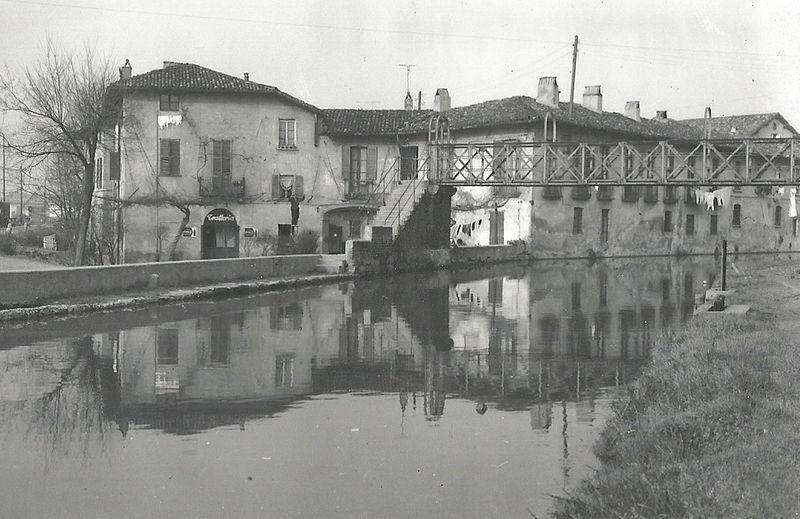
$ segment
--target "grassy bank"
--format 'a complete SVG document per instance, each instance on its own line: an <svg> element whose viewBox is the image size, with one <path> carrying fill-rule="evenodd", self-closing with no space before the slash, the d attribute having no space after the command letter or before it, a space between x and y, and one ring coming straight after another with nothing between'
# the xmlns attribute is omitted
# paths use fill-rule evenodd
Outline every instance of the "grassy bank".
<svg viewBox="0 0 800 519"><path fill-rule="evenodd" d="M615 413L594 448L601 463L597 471L564 498L556 498L554 517L792 517L800 511L800 313L800 278L791 258L772 258L769 268L749 268L732 279L737 301L754 307L746 317L699 317L671 336L661 338L654 350L651 364L630 389L630 400L616 404Z"/></svg>

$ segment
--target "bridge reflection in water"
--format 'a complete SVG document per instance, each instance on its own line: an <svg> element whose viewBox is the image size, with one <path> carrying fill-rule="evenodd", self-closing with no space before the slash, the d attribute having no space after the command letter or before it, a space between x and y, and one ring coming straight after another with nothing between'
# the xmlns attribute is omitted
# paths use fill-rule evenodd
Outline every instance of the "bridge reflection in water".
<svg viewBox="0 0 800 519"><path fill-rule="evenodd" d="M283 422L320 402L322 406L312 420L316 427L326 418L324 406L346 397L357 413L367 414L371 397L398 419L400 438L409 434L409 416L424 416L424 423L436 428L452 411L454 423L466 425L465 404L479 413L527 413L526 421L535 434L559 434L562 484L569 484L571 467L590 463L588 432L571 431L583 439L583 458L570 455L568 424L590 424L600 417L596 408L601 397L607 413L609 392L635 378L658 336L692 314L694 293L715 279L714 259L648 259L643 261L555 262L424 276L412 275L385 280L309 288L278 294L99 315L2 332L0 360L7 371L0 384L3 423L17 431L24 424L32 432L19 441L46 445L48 456L71 457L70 442L80 441L90 459L92 442L108 443L112 434L124 439L134 430L183 435L198 434L221 427L245 430L272 416Z"/></svg>

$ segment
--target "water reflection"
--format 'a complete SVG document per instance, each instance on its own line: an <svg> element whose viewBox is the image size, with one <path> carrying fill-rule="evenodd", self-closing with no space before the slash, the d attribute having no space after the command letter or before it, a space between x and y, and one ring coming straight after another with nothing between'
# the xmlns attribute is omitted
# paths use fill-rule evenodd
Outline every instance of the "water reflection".
<svg viewBox="0 0 800 519"><path fill-rule="evenodd" d="M406 276L383 282L359 282L228 301L198 303L85 318L0 332L1 343L18 346L0 351L1 434L27 445L40 445L50 467L54 458L81 458L84 462L105 451L111 436L123 441L135 430L187 437L220 428L247 431L269 417L295 425L323 423L330 418L324 407L311 406L320 395L333 402L341 395L358 395L355 412L371 417L370 401L381 401L382 413L394 414L400 439L420 434L416 419L434 429L446 424L490 434L507 413L524 416L525 433L542 439L544 447L525 445L531 456L550 456L540 449L554 449L563 486L591 461L591 427L608 413L608 388L619 388L637 375L657 336L691 314L695 293L714 280L714 260L649 260L643 261L557 262L428 276ZM526 472L515 475L523 482L537 477ZM559 491L558 484L535 499ZM431 442L459 442L450 436ZM318 414L300 419L311 407Z"/></svg>

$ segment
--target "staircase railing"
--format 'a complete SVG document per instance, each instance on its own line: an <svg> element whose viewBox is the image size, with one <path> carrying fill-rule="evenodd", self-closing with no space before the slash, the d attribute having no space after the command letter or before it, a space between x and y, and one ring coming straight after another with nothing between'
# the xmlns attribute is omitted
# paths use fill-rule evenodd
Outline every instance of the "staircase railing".
<svg viewBox="0 0 800 519"><path fill-rule="evenodd" d="M396 223L399 231L399 221L404 211L410 200L412 204L416 201L417 186L427 178L427 169L429 165L429 158L426 158L419 166L417 170L417 174L412 178L410 183L404 189L400 196L392 207L384 220L384 224L390 226L394 229ZM410 189L411 191L411 196L407 196ZM395 214L394 218L391 217Z"/></svg>

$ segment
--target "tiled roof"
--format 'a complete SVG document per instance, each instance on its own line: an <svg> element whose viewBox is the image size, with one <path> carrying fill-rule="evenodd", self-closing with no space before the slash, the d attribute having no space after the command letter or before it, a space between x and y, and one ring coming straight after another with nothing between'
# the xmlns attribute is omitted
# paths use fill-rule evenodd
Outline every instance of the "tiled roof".
<svg viewBox="0 0 800 519"><path fill-rule="evenodd" d="M515 96L451 109L445 113L449 120L451 131L535 123L541 124L548 111L559 123L596 130L626 134L642 139L691 139L702 138L702 132L696 128L671 119L659 121L644 118L636 121L616 112L595 112L575 103L572 117L569 113L569 103L563 102L556 108L544 105L527 96ZM418 133L427 130L427 120L418 120L400 130L404 133Z"/></svg>
<svg viewBox="0 0 800 519"><path fill-rule="evenodd" d="M110 89L116 89L127 91L201 92L267 95L278 97L314 112L319 112L319 109L272 86L262 84L219 72L192 63L172 63L163 68L136 75L126 80L120 80L110 85Z"/></svg>
<svg viewBox="0 0 800 519"><path fill-rule="evenodd" d="M359 109L323 109L324 125L322 133L328 135L343 135L362 136L396 134L399 129L407 124L419 121L425 121L425 126L432 110L411 111L395 109L391 110L383 109L379 110Z"/></svg>
<svg viewBox="0 0 800 519"><path fill-rule="evenodd" d="M751 114L729 116L713 117L709 119L712 137L719 138L730 138L751 136L755 133L762 127L774 119L777 118L795 134L797 134L796 130L786 121L780 113L776 112L769 113ZM701 129L705 129L705 119L701 118L681 120L681 122ZM735 128L735 133L731 130Z"/></svg>

